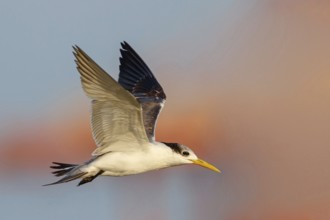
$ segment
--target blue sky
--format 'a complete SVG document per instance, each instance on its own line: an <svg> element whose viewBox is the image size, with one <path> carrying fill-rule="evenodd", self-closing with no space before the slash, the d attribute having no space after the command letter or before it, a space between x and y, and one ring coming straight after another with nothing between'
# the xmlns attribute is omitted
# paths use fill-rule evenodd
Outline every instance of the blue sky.
<svg viewBox="0 0 330 220"><path fill-rule="evenodd" d="M1 41L0 42L2 66L0 88L0 99L3 106L0 111L0 120L13 117L24 117L42 113L47 105L62 99L66 94L77 91L79 86L71 49L72 45L77 44L85 50L106 69L110 71L112 75L116 75L118 71L119 43L124 40L130 42L155 69L164 62L186 65L198 56L198 51L202 50L205 43L214 41L218 33L213 27L222 23L225 29L228 21L228 14L232 8L238 6L232 1L92 1L43 1L34 0L30 1L0 1L0 8ZM167 45L175 50L171 51L172 57L159 57L157 50L168 52Z"/></svg>

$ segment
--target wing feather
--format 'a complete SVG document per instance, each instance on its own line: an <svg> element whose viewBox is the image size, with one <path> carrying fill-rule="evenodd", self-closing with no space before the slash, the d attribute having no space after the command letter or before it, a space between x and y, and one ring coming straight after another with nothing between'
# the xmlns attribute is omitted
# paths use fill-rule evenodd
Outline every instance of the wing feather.
<svg viewBox="0 0 330 220"><path fill-rule="evenodd" d="M158 82L149 68L140 57L128 43L123 42L121 52L122 57L120 59L120 71L119 78L118 82L127 90L132 93L141 104L143 111L143 121L149 141L155 141L155 129L158 116L165 102L166 96L161 86Z"/></svg>
<svg viewBox="0 0 330 220"><path fill-rule="evenodd" d="M133 151L144 146L142 145L148 141L143 123L142 109L141 105L132 94L131 94L120 85L97 64L82 50L76 46L74 47L74 53L76 60L77 68L81 76L81 83L86 95L92 99L92 113L91 120L93 136L98 147L93 153L93 155L100 155L112 151Z"/></svg>

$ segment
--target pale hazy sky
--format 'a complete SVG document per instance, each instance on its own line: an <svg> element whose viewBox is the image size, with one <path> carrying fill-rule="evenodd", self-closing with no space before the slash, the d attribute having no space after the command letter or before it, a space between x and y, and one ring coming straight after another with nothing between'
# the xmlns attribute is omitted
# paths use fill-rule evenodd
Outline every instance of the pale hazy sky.
<svg viewBox="0 0 330 220"><path fill-rule="evenodd" d="M164 63L170 64L173 60L183 65L189 65L189 61L194 58L207 42L215 42L214 34L218 34L218 30L213 29L214 24L223 23L223 28L230 22L231 14L246 10L244 5L254 4L255 2L239 4L234 1L117 1L47 1L34 0L30 1L0 1L0 24L1 28L0 45L1 50L0 57L2 66L0 88L0 99L2 107L0 111L0 120L12 117L24 117L42 113L48 105L61 99L67 93L71 93L79 88L78 79L71 51L71 46L77 44L83 48L103 66L115 76L118 71L119 43L124 40L130 42L154 68L158 68ZM167 50L167 45L172 48L171 57L159 57L162 53L171 54Z"/></svg>

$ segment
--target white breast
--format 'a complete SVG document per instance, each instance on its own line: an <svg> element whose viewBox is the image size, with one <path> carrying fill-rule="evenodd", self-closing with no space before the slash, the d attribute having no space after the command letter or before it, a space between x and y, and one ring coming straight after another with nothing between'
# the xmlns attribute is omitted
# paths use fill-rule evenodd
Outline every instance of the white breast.
<svg viewBox="0 0 330 220"><path fill-rule="evenodd" d="M181 164L173 151L162 143L157 143L157 142L149 145L146 151L140 151L118 152L111 152L101 156L92 162L92 163L89 165L105 171L102 175L121 176L135 174L158 169L164 168Z"/></svg>

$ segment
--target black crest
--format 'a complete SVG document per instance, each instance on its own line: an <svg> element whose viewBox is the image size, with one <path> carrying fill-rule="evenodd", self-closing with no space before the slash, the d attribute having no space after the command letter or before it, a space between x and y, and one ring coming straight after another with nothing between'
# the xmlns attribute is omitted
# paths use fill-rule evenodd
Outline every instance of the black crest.
<svg viewBox="0 0 330 220"><path fill-rule="evenodd" d="M176 143L171 143L161 142L171 148L174 152L181 154L181 152L182 148L180 144Z"/></svg>

